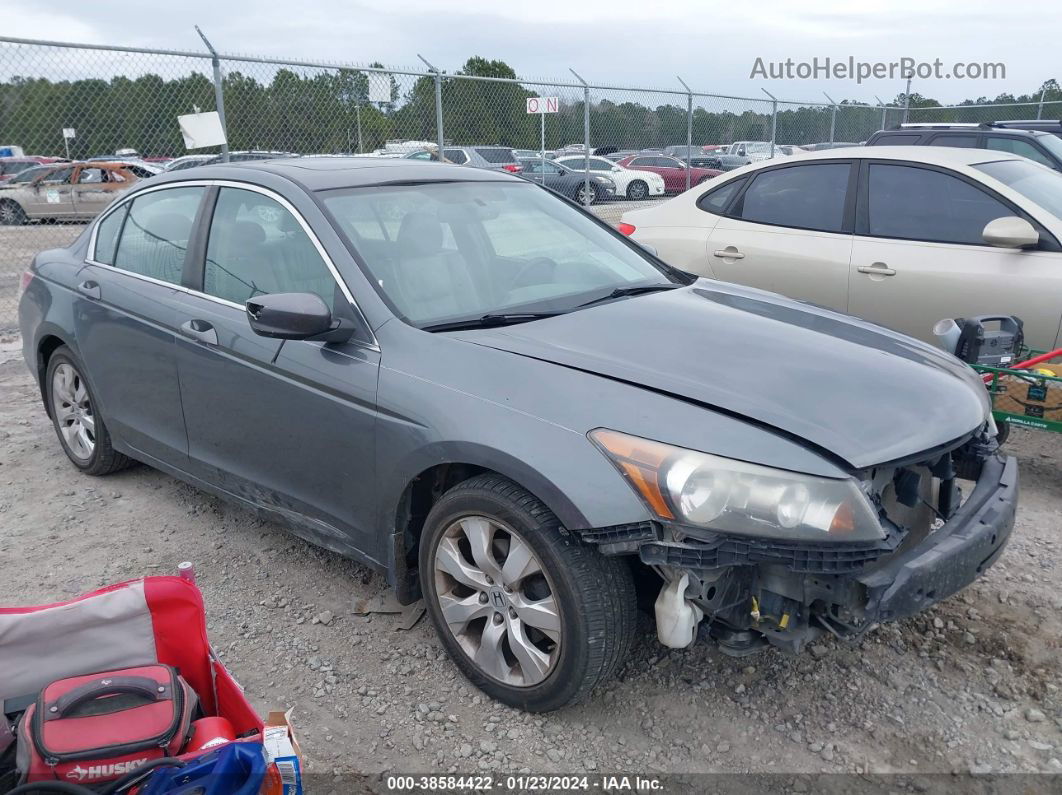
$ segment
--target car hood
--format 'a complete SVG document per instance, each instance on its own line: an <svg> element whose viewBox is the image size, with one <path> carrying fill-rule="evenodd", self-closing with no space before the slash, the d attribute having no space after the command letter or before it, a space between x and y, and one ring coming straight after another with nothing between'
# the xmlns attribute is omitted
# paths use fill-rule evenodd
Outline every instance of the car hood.
<svg viewBox="0 0 1062 795"><path fill-rule="evenodd" d="M975 373L956 358L920 341L854 318L761 291L701 279L689 287L623 299L559 316L509 327L458 333L464 341L573 368L732 414L807 442L858 469L906 458L955 441L979 427L987 419L988 399Z"/></svg>

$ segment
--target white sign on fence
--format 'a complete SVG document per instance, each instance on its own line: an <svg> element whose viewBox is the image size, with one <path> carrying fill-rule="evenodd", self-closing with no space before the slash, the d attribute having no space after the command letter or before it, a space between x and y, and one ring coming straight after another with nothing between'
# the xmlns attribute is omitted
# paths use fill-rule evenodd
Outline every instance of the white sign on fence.
<svg viewBox="0 0 1062 795"><path fill-rule="evenodd" d="M222 145L226 143L225 133L222 127L218 113L214 111L191 114L178 116L179 125L187 149L194 149Z"/></svg>
<svg viewBox="0 0 1062 795"><path fill-rule="evenodd" d="M388 74L374 73L367 74L368 84L368 98L371 103L378 103L385 104L392 102L392 87L391 78Z"/></svg>
<svg viewBox="0 0 1062 795"><path fill-rule="evenodd" d="M526 111L528 114L551 113L555 113L559 112L559 101L558 97L528 97L526 100Z"/></svg>
<svg viewBox="0 0 1062 795"><path fill-rule="evenodd" d="M62 132L65 139L72 139L76 138L76 130L73 128L63 128Z"/></svg>

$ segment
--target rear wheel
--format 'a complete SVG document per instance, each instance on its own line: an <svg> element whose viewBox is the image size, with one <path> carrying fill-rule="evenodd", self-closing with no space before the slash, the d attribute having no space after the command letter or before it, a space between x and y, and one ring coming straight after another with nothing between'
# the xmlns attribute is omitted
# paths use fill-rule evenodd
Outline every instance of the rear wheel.
<svg viewBox="0 0 1062 795"><path fill-rule="evenodd" d="M129 466L132 460L113 449L108 431L96 408L95 399L82 373L82 366L66 346L60 346L50 357L46 374L47 394L54 427L65 454L77 468L89 475L106 475Z"/></svg>
<svg viewBox="0 0 1062 795"><path fill-rule="evenodd" d="M597 189L593 183L588 184L584 183L579 186L576 194L576 198L579 203L585 206L591 205L597 201Z"/></svg>
<svg viewBox="0 0 1062 795"><path fill-rule="evenodd" d="M18 203L9 199L0 201L0 225L21 225L26 223L28 219L23 209Z"/></svg>
<svg viewBox="0 0 1062 795"><path fill-rule="evenodd" d="M639 180L635 180L629 184L627 191L627 198L631 200L642 200L648 197L649 193L649 189L646 182Z"/></svg>
<svg viewBox="0 0 1062 795"><path fill-rule="evenodd" d="M627 652L635 626L635 593L629 568L619 559L602 556L562 528L554 515L536 498L512 482L495 475L480 475L454 487L434 505L427 518L421 543L419 569L427 609L440 639L463 674L491 697L515 707L538 713L556 709L583 698L600 682L610 677Z"/></svg>

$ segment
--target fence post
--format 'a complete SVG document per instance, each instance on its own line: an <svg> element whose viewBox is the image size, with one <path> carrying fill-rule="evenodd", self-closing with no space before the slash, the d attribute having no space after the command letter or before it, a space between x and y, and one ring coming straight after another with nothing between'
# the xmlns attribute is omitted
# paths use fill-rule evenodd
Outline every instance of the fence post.
<svg viewBox="0 0 1062 795"><path fill-rule="evenodd" d="M195 28L211 54L216 107L225 140L221 148L221 162L229 162L229 148L226 119L224 106L223 85L219 56L214 48L197 24Z"/></svg>
<svg viewBox="0 0 1062 795"><path fill-rule="evenodd" d="M910 99L911 79L908 76L904 96L904 103L902 121L903 124L907 124L909 121Z"/></svg>
<svg viewBox="0 0 1062 795"><path fill-rule="evenodd" d="M437 137L438 156L440 160L444 157L444 137L443 118L442 95L442 76L440 71L425 59L422 55L418 54L418 58L427 65L429 69L434 75L434 84Z"/></svg>
<svg viewBox="0 0 1062 795"><path fill-rule="evenodd" d="M1046 86L1042 91L1038 106L1037 120L1040 120L1042 117L1045 95L1046 95Z"/></svg>
<svg viewBox="0 0 1062 795"><path fill-rule="evenodd" d="M881 125L880 129L886 129L888 108L886 104L876 95L874 95L882 109L882 118Z"/></svg>
<svg viewBox="0 0 1062 795"><path fill-rule="evenodd" d="M772 114L770 159L773 159L775 154L776 135L777 127L777 98L765 89L761 87L761 91L771 98L772 102Z"/></svg>
<svg viewBox="0 0 1062 795"><path fill-rule="evenodd" d="M829 100L832 106L829 142L832 143L835 141L835 137L836 119L838 107L837 103L827 94L823 92L824 96Z"/></svg>
<svg viewBox="0 0 1062 795"><path fill-rule="evenodd" d="M584 85L584 197L589 197L590 193L589 181L590 181L589 167L590 149L590 89L588 84L580 75L570 68L569 71Z"/></svg>
<svg viewBox="0 0 1062 795"><path fill-rule="evenodd" d="M688 191L691 186L692 156L692 132L693 110L693 94L691 89L680 76L675 76L687 91L687 156L685 173L686 173L685 187Z"/></svg>

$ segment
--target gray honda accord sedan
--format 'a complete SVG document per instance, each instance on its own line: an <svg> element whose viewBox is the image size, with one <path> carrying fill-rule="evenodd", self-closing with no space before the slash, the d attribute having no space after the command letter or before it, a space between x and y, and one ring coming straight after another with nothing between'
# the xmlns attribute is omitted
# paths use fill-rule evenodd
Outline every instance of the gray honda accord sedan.
<svg viewBox="0 0 1062 795"><path fill-rule="evenodd" d="M502 173L406 160L301 158L196 168L154 178L116 201L68 248L41 252L24 275L20 317L25 353L63 448L73 465L88 475L105 475L138 461L284 522L302 537L382 570L403 603L422 598L442 642L466 677L496 699L531 711L553 710L584 696L620 666L634 635L638 601L655 613L660 642L681 648L701 637L738 656L772 646L796 653L822 633L856 639L877 623L911 615L967 586L998 558L1013 527L1018 485L1015 460L1000 455L984 386L966 366L939 350L866 322L757 290L701 279L673 269L573 204L534 184Z"/></svg>

